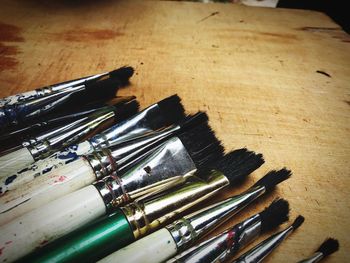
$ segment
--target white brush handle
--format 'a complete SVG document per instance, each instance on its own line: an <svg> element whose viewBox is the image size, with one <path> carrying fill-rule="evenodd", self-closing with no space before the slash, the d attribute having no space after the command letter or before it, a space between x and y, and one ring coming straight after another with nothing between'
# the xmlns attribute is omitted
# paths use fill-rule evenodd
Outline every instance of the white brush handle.
<svg viewBox="0 0 350 263"><path fill-rule="evenodd" d="M42 246L98 218L106 213L105 205L99 193L95 187L91 185L54 201L48 204L30 212L22 216L7 224L0 227L0 246L2 249L0 256L0 262L12 262L24 256L37 248Z"/></svg>
<svg viewBox="0 0 350 263"><path fill-rule="evenodd" d="M99 263L113 263L117 262L130 263L139 263L137 262L148 263L163 262L167 259L177 254L177 247L173 238L167 229L163 228L119 250L113 253L99 261Z"/></svg>
<svg viewBox="0 0 350 263"><path fill-rule="evenodd" d="M20 149L0 157L0 178L10 175L27 166L34 162L35 162L30 152L27 148L22 148Z"/></svg>
<svg viewBox="0 0 350 263"><path fill-rule="evenodd" d="M36 178L21 187L6 193L0 198L0 225L7 223L16 218L28 212L44 205L58 198L87 186L96 180L96 177L90 165L85 159L79 157L79 159L69 164L40 177Z"/></svg>
<svg viewBox="0 0 350 263"><path fill-rule="evenodd" d="M93 148L88 141L85 141L76 145L72 145L61 151L55 153L51 156L47 158L38 161L29 166L22 170L12 174L8 175L0 179L0 195L3 195L7 191L13 190L34 179L47 173L66 165L71 162L77 159L79 156L93 152Z"/></svg>

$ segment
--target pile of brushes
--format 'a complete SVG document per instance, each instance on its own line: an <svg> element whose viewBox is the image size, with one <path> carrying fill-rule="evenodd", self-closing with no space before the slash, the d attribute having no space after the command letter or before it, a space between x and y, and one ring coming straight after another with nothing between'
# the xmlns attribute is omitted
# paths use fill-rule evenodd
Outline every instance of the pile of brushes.
<svg viewBox="0 0 350 263"><path fill-rule="evenodd" d="M276 248L283 240L303 223L304 218L299 215L290 226L275 234L232 261L233 257L264 233L273 230L289 219L289 203L283 199L276 199L264 210L247 218L218 235L203 241L203 237L266 194L291 176L291 171L285 168L271 171L243 192L197 211L187 214L190 209L209 200L213 195L245 178L264 163L263 156L245 148L227 151L208 124L208 115L203 112L187 115L179 97L174 95L164 99L138 112L139 104L135 97L115 97L118 88L128 84L134 70L130 67L123 67L113 71L53 85L0 100L0 140L2 154L0 158L0 262L159 262L260 262ZM336 251L338 247L337 240L329 239L308 259L300 262L316 262Z"/></svg>

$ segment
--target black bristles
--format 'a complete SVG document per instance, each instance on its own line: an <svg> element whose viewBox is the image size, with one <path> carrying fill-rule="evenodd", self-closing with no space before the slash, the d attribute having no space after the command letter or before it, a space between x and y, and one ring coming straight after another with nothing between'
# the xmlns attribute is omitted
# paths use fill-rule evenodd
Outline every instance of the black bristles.
<svg viewBox="0 0 350 263"><path fill-rule="evenodd" d="M183 105L181 104L181 100L179 96L178 95L174 95L169 97L168 97L157 103L161 111L164 121L164 126L167 126L178 122L185 117L185 111Z"/></svg>
<svg viewBox="0 0 350 263"><path fill-rule="evenodd" d="M325 257L339 250L339 244L338 240L331 238L329 238L323 242L316 252L321 252L324 256Z"/></svg>
<svg viewBox="0 0 350 263"><path fill-rule="evenodd" d="M216 137L214 133L207 123L203 123L177 136L181 140L187 151L196 165L197 169L202 169L204 165L208 165L218 159L222 158L224 149L220 141Z"/></svg>
<svg viewBox="0 0 350 263"><path fill-rule="evenodd" d="M278 184L284 181L289 178L292 174L293 173L289 170L285 168L282 169L278 171L275 170L271 171L265 175L265 176L255 183L254 187L257 186L264 186L267 192L268 191L272 189Z"/></svg>
<svg viewBox="0 0 350 263"><path fill-rule="evenodd" d="M122 105L117 107L115 111L115 118L117 121L121 121L126 119L132 116L138 112L139 107L139 103L137 100L133 100L131 101L126 103Z"/></svg>
<svg viewBox="0 0 350 263"><path fill-rule="evenodd" d="M208 117L206 113L204 112L198 112L197 114L191 115L186 116L179 124L179 127L180 125L182 131L195 127L203 123L207 123L208 121Z"/></svg>
<svg viewBox="0 0 350 263"><path fill-rule="evenodd" d="M131 67L127 67L125 66L118 69L114 70L110 72L109 73L110 77L114 79L118 79L120 81L120 85L123 86L129 83L129 80L132 75L133 75L134 71L135 70Z"/></svg>
<svg viewBox="0 0 350 263"><path fill-rule="evenodd" d="M292 226L294 229L295 230L300 227L303 223L305 219L303 216L299 215L295 220L292 225Z"/></svg>
<svg viewBox="0 0 350 263"><path fill-rule="evenodd" d="M265 208L265 210L260 213L259 212L261 219L261 231L268 231L276 227L285 222L289 219L289 202L283 199L277 199L272 202L269 207Z"/></svg>
<svg viewBox="0 0 350 263"><path fill-rule="evenodd" d="M232 151L216 162L211 168L222 172L229 180L231 184L238 181L243 179L243 178L251 173L262 165L264 161L262 154L256 154L255 152L247 150L246 148L236 150Z"/></svg>

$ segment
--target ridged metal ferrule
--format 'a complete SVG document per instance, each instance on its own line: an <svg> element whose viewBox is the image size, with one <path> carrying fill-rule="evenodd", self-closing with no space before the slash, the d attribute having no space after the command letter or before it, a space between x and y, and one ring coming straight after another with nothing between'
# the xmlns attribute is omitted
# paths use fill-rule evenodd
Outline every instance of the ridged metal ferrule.
<svg viewBox="0 0 350 263"><path fill-rule="evenodd" d="M173 137L152 150L149 155L147 155L137 163L128 171L119 177L112 175L106 177L94 184L102 196L107 208L118 207L126 204L133 200L147 195L152 194L184 182L188 176L196 170L195 164L193 162L182 143L177 137Z"/></svg>
<svg viewBox="0 0 350 263"><path fill-rule="evenodd" d="M136 240L137 239L158 228L162 225L170 221L173 217L200 202L208 198L224 187L228 185L229 183L228 179L221 173L215 171L209 175L207 180L202 180L196 177L193 177L183 185L179 186L161 194L152 197L147 199L136 201L126 206L121 208L126 216L129 222Z"/></svg>
<svg viewBox="0 0 350 263"><path fill-rule="evenodd" d="M50 134L46 136L43 140L37 143L33 144L27 146L33 157L36 160L50 156L54 152L78 141L84 138L90 134L96 131L97 128L112 122L115 115L113 111L113 107L105 107L107 108L103 111L92 114L91 116L85 117L81 120L78 120L71 124L66 125L55 130L54 132L50 131Z"/></svg>
<svg viewBox="0 0 350 263"><path fill-rule="evenodd" d="M93 170L98 180L113 173L117 171L117 166L116 162L111 154L110 150L108 149L101 149L103 150L93 152L92 154L86 155L84 157L89 163Z"/></svg>
<svg viewBox="0 0 350 263"><path fill-rule="evenodd" d="M249 204L265 192L264 187L253 187L239 195L227 199L195 212L167 226L166 227L173 237L179 251L183 250L190 246L195 241L207 234L214 228L217 227Z"/></svg>
<svg viewBox="0 0 350 263"><path fill-rule="evenodd" d="M191 248L176 256L167 262L222 262L227 259L228 256L236 252L240 247L245 245L255 238L260 234L261 226L261 222L259 214L256 214L222 233L208 240L203 242L196 246Z"/></svg>

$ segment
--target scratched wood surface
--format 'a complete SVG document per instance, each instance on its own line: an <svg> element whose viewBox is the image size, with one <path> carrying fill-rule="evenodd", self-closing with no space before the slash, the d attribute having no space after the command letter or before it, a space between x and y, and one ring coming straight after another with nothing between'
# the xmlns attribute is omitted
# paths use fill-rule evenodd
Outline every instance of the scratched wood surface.
<svg viewBox="0 0 350 263"><path fill-rule="evenodd" d="M270 169L286 166L293 170L294 175L289 181L282 184L272 193L223 226L221 230L258 211L278 196L286 198L291 203L291 220L301 213L306 219L304 225L294 233L266 262L294 262L312 253L326 237L332 236L340 240L341 250L329 258L328 262L346 262L350 248L350 196L349 192L350 130L349 114L350 106L350 37L325 15L317 12L276 9L252 8L237 5L172 2L76 1L23 1L2 1L0 12L0 97L49 84L113 69L126 64L135 67L136 71L130 87L120 90L119 95L136 95L144 107L174 93L180 94L189 113L204 109L208 112L211 124L228 149L246 146L265 155L266 164L252 175L243 185L224 192L219 198L240 192L259 178Z"/></svg>

